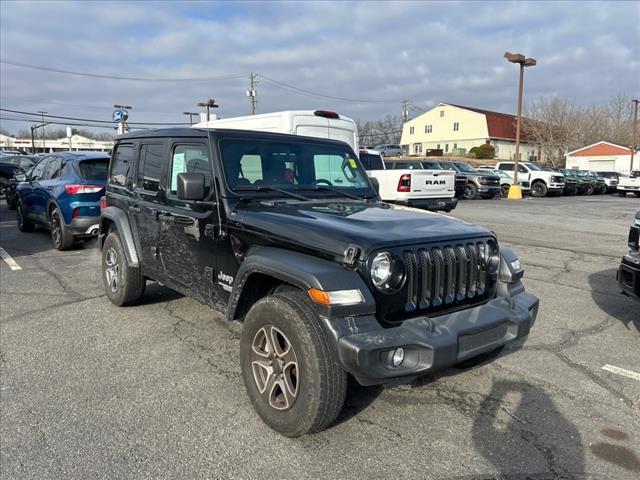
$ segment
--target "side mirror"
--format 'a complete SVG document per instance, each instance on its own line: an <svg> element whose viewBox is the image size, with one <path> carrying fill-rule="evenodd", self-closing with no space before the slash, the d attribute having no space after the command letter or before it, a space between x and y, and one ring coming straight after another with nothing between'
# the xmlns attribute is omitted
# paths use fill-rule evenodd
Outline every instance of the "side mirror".
<svg viewBox="0 0 640 480"><path fill-rule="evenodd" d="M373 186L377 194L378 193L379 195L380 185L378 179L374 177L369 177L369 179Z"/></svg>
<svg viewBox="0 0 640 480"><path fill-rule="evenodd" d="M179 173L177 177L177 195L180 200L195 201L203 200L205 196L205 178L203 174L199 173Z"/></svg>
<svg viewBox="0 0 640 480"><path fill-rule="evenodd" d="M16 174L15 177L16 181L21 182L26 182L27 180L27 175L25 174Z"/></svg>

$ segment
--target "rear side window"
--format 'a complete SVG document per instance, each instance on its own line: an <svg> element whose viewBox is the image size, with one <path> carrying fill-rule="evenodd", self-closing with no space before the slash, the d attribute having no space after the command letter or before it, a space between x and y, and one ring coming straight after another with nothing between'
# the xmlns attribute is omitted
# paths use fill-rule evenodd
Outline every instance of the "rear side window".
<svg viewBox="0 0 640 480"><path fill-rule="evenodd" d="M131 168L133 164L134 152L133 145L127 144L119 144L117 147L112 159L111 169L109 179L111 183L122 186L125 186L131 177Z"/></svg>
<svg viewBox="0 0 640 480"><path fill-rule="evenodd" d="M81 177L86 180L93 180L106 181L108 174L108 159L104 158L105 159L91 159L80 161L78 165L78 172Z"/></svg>
<svg viewBox="0 0 640 480"><path fill-rule="evenodd" d="M512 164L500 164L499 167L500 170L507 171L513 171L514 169L514 165Z"/></svg>
<svg viewBox="0 0 640 480"><path fill-rule="evenodd" d="M154 192L159 190L163 151L163 144L144 144L141 149L138 170L137 185L145 190Z"/></svg>
<svg viewBox="0 0 640 480"><path fill-rule="evenodd" d="M212 181L210 161L206 145L176 145L173 150L170 180L170 194L177 195L177 177L179 173L199 173L204 175L205 181L205 194L208 195L211 190Z"/></svg>
<svg viewBox="0 0 640 480"><path fill-rule="evenodd" d="M365 170L384 170L383 162L380 155L375 155L367 153L360 153L360 160L364 166Z"/></svg>

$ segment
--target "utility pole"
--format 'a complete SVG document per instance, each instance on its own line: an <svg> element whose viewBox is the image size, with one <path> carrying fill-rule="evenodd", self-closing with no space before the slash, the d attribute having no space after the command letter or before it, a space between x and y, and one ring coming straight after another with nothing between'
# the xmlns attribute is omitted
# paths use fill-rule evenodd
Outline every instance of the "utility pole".
<svg viewBox="0 0 640 480"><path fill-rule="evenodd" d="M516 136L514 172L514 181L509 190L509 194L508 198L513 199L522 199L522 194L520 186L518 183L519 155L521 125L522 107L522 102L524 82L524 71L525 67L534 66L538 63L534 58L525 58L525 55L507 52L503 55L510 63L516 63L520 65L519 78L518 103L517 108Z"/></svg>
<svg viewBox="0 0 640 480"><path fill-rule="evenodd" d="M634 171L633 170L634 162L634 154L638 147L637 140L637 128L638 106L640 100L635 99L631 101L634 103L633 126L632 149L631 153L630 166L630 172Z"/></svg>
<svg viewBox="0 0 640 480"><path fill-rule="evenodd" d="M41 114L42 122L43 126L42 127L42 139L43 153L46 153L45 139L46 135L44 124L45 124L44 119L44 115L48 113L49 112L43 111L38 111L36 112Z"/></svg>
<svg viewBox="0 0 640 480"><path fill-rule="evenodd" d="M200 114L197 112L181 112L185 115L188 115L189 117L190 125L193 125L193 116L197 116Z"/></svg>
<svg viewBox="0 0 640 480"><path fill-rule="evenodd" d="M215 100L210 98L208 100L201 102L198 103L197 106L204 107L206 107L206 122L210 121L210 108L217 108L220 106L215 103Z"/></svg>
<svg viewBox="0 0 640 480"><path fill-rule="evenodd" d="M257 79L256 81L257 74L252 72L249 76L250 83L249 87L246 91L246 96L250 99L252 115L256 115L257 99L257 92L256 88L257 84Z"/></svg>
<svg viewBox="0 0 640 480"><path fill-rule="evenodd" d="M34 132L36 127L32 125L30 128L31 132L32 153L34 156L36 152L35 141Z"/></svg>
<svg viewBox="0 0 640 480"><path fill-rule="evenodd" d="M405 123L408 121L409 107L409 102L406 98L402 100L402 115L403 123Z"/></svg>

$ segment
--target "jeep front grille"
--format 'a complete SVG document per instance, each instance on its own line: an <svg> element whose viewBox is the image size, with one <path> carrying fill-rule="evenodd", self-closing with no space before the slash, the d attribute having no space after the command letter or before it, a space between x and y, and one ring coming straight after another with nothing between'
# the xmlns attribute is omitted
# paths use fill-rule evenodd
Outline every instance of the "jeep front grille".
<svg viewBox="0 0 640 480"><path fill-rule="evenodd" d="M403 251L402 256L406 277L404 287L406 297L405 312L442 313L466 305L480 303L491 297L495 291L497 267L498 261L495 256L499 255L496 243L491 240L468 240L463 242L434 246L425 246Z"/></svg>

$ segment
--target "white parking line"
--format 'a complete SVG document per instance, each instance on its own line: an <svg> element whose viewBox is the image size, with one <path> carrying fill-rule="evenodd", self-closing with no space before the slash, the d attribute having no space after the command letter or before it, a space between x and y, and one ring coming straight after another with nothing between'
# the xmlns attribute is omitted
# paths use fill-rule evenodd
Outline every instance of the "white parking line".
<svg viewBox="0 0 640 480"><path fill-rule="evenodd" d="M607 364L602 367L603 370L633 379L639 381L640 381L640 373L638 373Z"/></svg>
<svg viewBox="0 0 640 480"><path fill-rule="evenodd" d="M0 258L1 258L8 264L12 271L13 270L21 270L21 268L9 254L1 247L0 248Z"/></svg>

